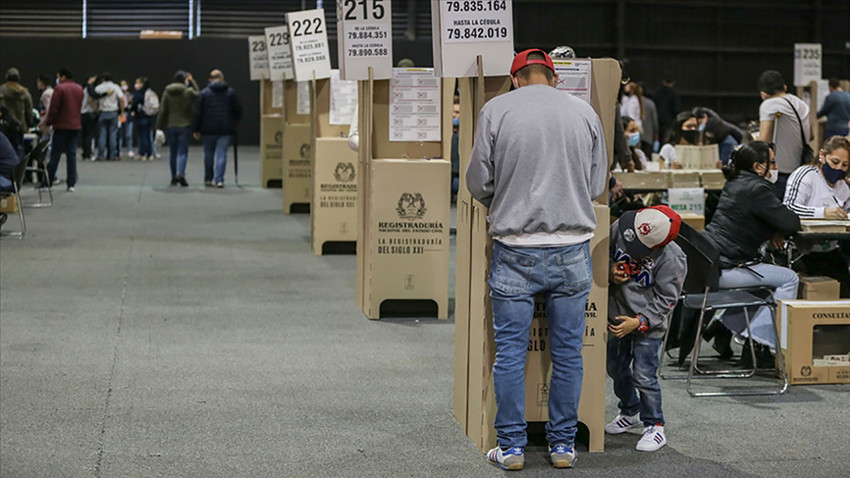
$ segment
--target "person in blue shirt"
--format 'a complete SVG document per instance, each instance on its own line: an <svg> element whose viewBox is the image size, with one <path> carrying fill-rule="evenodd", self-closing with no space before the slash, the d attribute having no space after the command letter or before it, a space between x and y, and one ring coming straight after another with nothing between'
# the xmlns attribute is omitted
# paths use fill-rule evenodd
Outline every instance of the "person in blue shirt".
<svg viewBox="0 0 850 478"><path fill-rule="evenodd" d="M826 116L827 120L825 131L825 137L828 138L834 136L848 136L850 133L850 93L844 91L837 78L830 78L829 83L830 94L825 99L821 108L817 113L818 118Z"/></svg>

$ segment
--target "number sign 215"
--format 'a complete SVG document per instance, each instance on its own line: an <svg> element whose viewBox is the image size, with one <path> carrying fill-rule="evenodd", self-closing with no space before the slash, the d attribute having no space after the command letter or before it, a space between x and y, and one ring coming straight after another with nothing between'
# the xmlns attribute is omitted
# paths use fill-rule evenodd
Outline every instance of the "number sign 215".
<svg viewBox="0 0 850 478"><path fill-rule="evenodd" d="M382 5L383 0L371 0L371 10L368 5L370 0L345 0L342 6L343 8L347 9L344 18L346 20L358 20L357 15L357 9L358 5L362 8L363 20L370 20L370 10L372 19L377 20L383 19L385 15L385 10L384 5Z"/></svg>

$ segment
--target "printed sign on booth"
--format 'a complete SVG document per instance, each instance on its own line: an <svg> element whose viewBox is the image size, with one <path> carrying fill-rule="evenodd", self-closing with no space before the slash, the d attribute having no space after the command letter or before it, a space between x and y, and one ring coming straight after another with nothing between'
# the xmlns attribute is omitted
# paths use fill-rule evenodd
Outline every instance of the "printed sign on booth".
<svg viewBox="0 0 850 478"><path fill-rule="evenodd" d="M503 76L509 74L509 65L513 52L513 27L512 2L508 0L432 0L432 32L435 69L438 77L466 77L477 76L478 70L477 57L482 57L484 76Z"/></svg>
<svg viewBox="0 0 850 478"><path fill-rule="evenodd" d="M290 43L294 73L296 81L306 81L314 79L330 78L331 69L325 20L324 9L316 9L297 12L287 13L286 18L290 34Z"/></svg>
<svg viewBox="0 0 850 478"><path fill-rule="evenodd" d="M368 67L372 67L373 79L388 79L392 77L392 16L390 0L339 0L337 4L337 30L341 78L345 80L367 80L369 76Z"/></svg>
<svg viewBox="0 0 850 478"><path fill-rule="evenodd" d="M794 49L794 86L808 86L811 81L819 81L822 77L822 44L809 44L797 43Z"/></svg>
<svg viewBox="0 0 850 478"><path fill-rule="evenodd" d="M269 79L270 75L265 35L248 36L250 68L250 80L255 81Z"/></svg>
<svg viewBox="0 0 850 478"><path fill-rule="evenodd" d="M270 79L276 81L293 79L294 75L292 65L292 55L290 45L290 36L288 27L285 25L265 28L265 36L267 48L270 75Z"/></svg>

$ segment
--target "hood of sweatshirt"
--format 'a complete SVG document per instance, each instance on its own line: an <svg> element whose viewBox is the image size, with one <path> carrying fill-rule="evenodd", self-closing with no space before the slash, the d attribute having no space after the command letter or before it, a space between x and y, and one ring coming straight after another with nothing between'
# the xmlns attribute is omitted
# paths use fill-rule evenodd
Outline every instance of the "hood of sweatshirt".
<svg viewBox="0 0 850 478"><path fill-rule="evenodd" d="M177 96L182 95L185 91L187 89L185 85L181 83L172 83L167 86L165 90L166 94Z"/></svg>
<svg viewBox="0 0 850 478"><path fill-rule="evenodd" d="M4 83L0 86L4 91L4 96L7 96L13 99L18 99L26 95L29 91L24 87L16 82L9 81Z"/></svg>
<svg viewBox="0 0 850 478"><path fill-rule="evenodd" d="M229 89L229 85L224 81L216 81L218 82L213 82L208 85L209 88L213 91L217 93L225 92Z"/></svg>

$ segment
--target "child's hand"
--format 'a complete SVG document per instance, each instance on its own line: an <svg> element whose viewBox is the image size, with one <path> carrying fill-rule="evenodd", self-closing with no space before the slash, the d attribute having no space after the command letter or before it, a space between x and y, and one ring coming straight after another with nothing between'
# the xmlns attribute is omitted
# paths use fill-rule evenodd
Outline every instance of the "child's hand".
<svg viewBox="0 0 850 478"><path fill-rule="evenodd" d="M624 316L619 316L616 318L620 320L619 324L615 325L609 324L608 328L610 332L618 338L622 338L629 334L640 326L640 322L637 318Z"/></svg>
<svg viewBox="0 0 850 478"><path fill-rule="evenodd" d="M629 277L624 268L619 267L625 264L623 261L612 263L609 273L609 281L615 285L619 285L623 284L629 280Z"/></svg>

